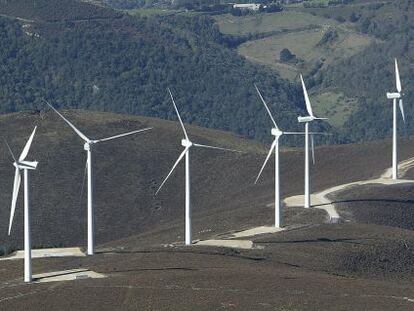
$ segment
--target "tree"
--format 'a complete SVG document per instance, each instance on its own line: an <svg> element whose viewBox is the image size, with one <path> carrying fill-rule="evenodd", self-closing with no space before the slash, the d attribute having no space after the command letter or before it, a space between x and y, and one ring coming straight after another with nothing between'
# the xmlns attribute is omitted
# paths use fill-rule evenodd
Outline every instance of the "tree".
<svg viewBox="0 0 414 311"><path fill-rule="evenodd" d="M285 48L280 52L280 61L284 62L288 62L296 58L296 55L292 54L289 49Z"/></svg>
<svg viewBox="0 0 414 311"><path fill-rule="evenodd" d="M349 18L349 21L353 23L357 22L359 20L359 16L354 12L352 12Z"/></svg>

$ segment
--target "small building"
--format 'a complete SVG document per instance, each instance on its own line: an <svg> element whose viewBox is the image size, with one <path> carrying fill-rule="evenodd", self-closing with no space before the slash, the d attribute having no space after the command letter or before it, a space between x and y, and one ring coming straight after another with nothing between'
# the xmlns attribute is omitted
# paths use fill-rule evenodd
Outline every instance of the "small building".
<svg viewBox="0 0 414 311"><path fill-rule="evenodd" d="M259 4L251 3L253 4L248 3L250 4L233 4L233 8L236 9L244 9L248 10L257 11L259 10L261 5Z"/></svg>

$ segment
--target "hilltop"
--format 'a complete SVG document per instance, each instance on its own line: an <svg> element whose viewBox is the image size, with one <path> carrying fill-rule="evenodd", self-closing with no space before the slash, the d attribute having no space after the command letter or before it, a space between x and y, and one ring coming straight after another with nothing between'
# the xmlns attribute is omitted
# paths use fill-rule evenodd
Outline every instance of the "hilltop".
<svg viewBox="0 0 414 311"><path fill-rule="evenodd" d="M92 138L99 138L146 127L154 127L153 131L121 140L98 145L95 151L97 210L97 241L102 243L162 227L181 220L183 201L183 169L179 169L158 196L154 197L155 192L181 151L181 129L173 122L141 117L94 112L65 111L65 115ZM72 246L84 243L86 196L80 197L85 160L82 141L52 112L36 114L20 113L1 116L0 129L17 154L35 125L39 126L31 157L39 161L39 169L32 173L34 209L33 241L40 246ZM257 186L253 183L267 150L264 145L223 132L189 126L190 135L194 141L236 149L246 152L241 154L199 149L194 151L192 159L194 210L196 230L201 232L206 229L198 219L197 214L215 219L210 222L208 234L225 230L227 226L246 226L270 222L272 210L265 207L272 198L272 163ZM388 154L389 144L376 143L364 145L317 148L317 161L313 169L314 179L313 190L320 190L336 183L368 178L388 166ZM284 178L292 179L283 186L283 195L291 195L302 190L303 162L303 151L294 149L284 153L282 161ZM4 177L1 183L2 189L10 189L0 194L2 215L0 223L1 232L6 235L11 196L13 169L8 149L4 148L0 160L0 172ZM20 204L16 217L16 233L10 238L3 237L9 247L22 246L22 209ZM303 211L298 210L287 217L301 221ZM401 146L403 159L410 151L408 141ZM358 158L359 162L350 165L349 158ZM226 216L220 222L220 214ZM257 219L251 220L252 215L256 215ZM232 213L237 210L237 217Z"/></svg>
<svg viewBox="0 0 414 311"><path fill-rule="evenodd" d="M149 126L155 127L151 132L96 146L96 208L98 253L95 257L34 259L34 273L66 269L85 268L105 274L107 278L24 286L21 282L21 261L0 261L1 307L23 310L29 304L36 309L58 307L63 310L76 309L102 310L138 308L164 310L205 310L236 305L258 310L268 306L290 310L320 310L355 309L363 303L369 309L388 310L398 305L401 310L410 310L413 293L412 248L414 241L413 226L403 222L399 214L390 219L389 203L399 210L410 208L412 204L412 184L385 187L390 191L377 193L377 186L366 185L359 190L335 195L335 200L347 203L349 196L359 205L365 199L379 199L368 220L356 210L365 209L365 205L342 206L339 211L347 222L340 224L327 224L326 214L318 209L286 208L283 213L288 230L274 234L253 237L254 249L231 249L201 246L183 247L184 170L181 164L157 198L153 194L182 149L180 142L182 135L179 123L150 118L107 113L63 110L64 115L73 121L86 135L97 138ZM241 230L273 223L273 164L271 160L258 185L252 184L267 152L267 146L224 132L187 125L192 141L243 150L242 154L198 149L192 150L193 239L223 238ZM81 140L52 112L38 114L20 113L0 117L0 130L17 154L35 125L39 126L29 158L40 161L38 169L31 174L33 243L36 247L85 245L86 203L80 196L85 157ZM390 165L390 140L362 144L318 147L316 151L316 164L312 169L313 192L340 184L377 177ZM1 192L0 240L9 247L20 247L22 240L22 203L19 199L12 237L6 237L13 175L12 158L3 147L0 159L1 188L10 190ZM301 149L282 148L283 197L300 194L303 190L303 153ZM401 160L412 157L412 139L403 139L401 143Z"/></svg>

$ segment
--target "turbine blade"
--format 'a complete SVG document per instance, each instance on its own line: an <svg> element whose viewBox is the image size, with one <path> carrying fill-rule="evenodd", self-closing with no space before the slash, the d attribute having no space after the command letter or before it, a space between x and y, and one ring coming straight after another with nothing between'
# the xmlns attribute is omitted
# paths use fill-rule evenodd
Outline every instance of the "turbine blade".
<svg viewBox="0 0 414 311"><path fill-rule="evenodd" d="M311 135L311 147L312 157L313 165L315 165L315 150L314 139L314 135Z"/></svg>
<svg viewBox="0 0 414 311"><path fill-rule="evenodd" d="M240 153L242 152L237 150L225 148L212 146L200 144L194 143L192 144L197 147L213 149L227 151L236 152Z"/></svg>
<svg viewBox="0 0 414 311"><path fill-rule="evenodd" d="M130 132L117 135L101 139L95 140L94 141L95 143L107 141L119 138L126 136L127 136L138 133L150 130L153 128L145 128L143 129L137 130Z"/></svg>
<svg viewBox="0 0 414 311"><path fill-rule="evenodd" d="M15 175L13 189L12 197L11 210L9 225L8 235L10 235L13 221L16 207L17 199L21 181L21 177L20 173L19 168L16 167L15 171Z"/></svg>
<svg viewBox="0 0 414 311"><path fill-rule="evenodd" d="M308 114L310 115L308 116L314 117L311 105L308 94L304 81L302 75L300 75L300 77L302 85L304 96L305 101Z"/></svg>
<svg viewBox="0 0 414 311"><path fill-rule="evenodd" d="M190 147L186 147L180 155L174 164L168 175L166 177L156 192L155 195L157 195L159 191L160 191L163 186L175 169L176 167L182 159Z"/></svg>
<svg viewBox="0 0 414 311"><path fill-rule="evenodd" d="M309 134L314 135L321 135L328 136L332 136L332 133L320 132L309 132Z"/></svg>
<svg viewBox="0 0 414 311"><path fill-rule="evenodd" d="M284 135L303 135L306 133L304 132L283 132Z"/></svg>
<svg viewBox="0 0 414 311"><path fill-rule="evenodd" d="M395 66L396 82L396 86L398 93L401 93L402 87L401 88L401 83L399 71L397 59L395 59Z"/></svg>
<svg viewBox="0 0 414 311"><path fill-rule="evenodd" d="M14 161L15 162L17 163L18 162L11 148L6 140L4 140L6 145L7 145L9 151L12 156L12 157Z"/></svg>
<svg viewBox="0 0 414 311"><path fill-rule="evenodd" d="M276 138L272 144L270 148L266 158L263 164L255 181L254 184L256 184L260 177L268 161L269 160L273 150L278 142L278 138Z"/></svg>
<svg viewBox="0 0 414 311"><path fill-rule="evenodd" d="M174 99L172 94L169 88L167 89L169 93L174 106L176 112L180 123L184 133L185 137L188 140L189 139L185 128L180 115Z"/></svg>
<svg viewBox="0 0 414 311"><path fill-rule="evenodd" d="M305 132L283 132L284 135L305 135ZM309 132L310 135L324 135L328 136L332 135L331 133L319 132Z"/></svg>
<svg viewBox="0 0 414 311"><path fill-rule="evenodd" d="M86 176L87 174L88 160L86 160L85 165L85 167L82 181L82 185L80 195L80 200L82 197L85 184Z"/></svg>
<svg viewBox="0 0 414 311"><path fill-rule="evenodd" d="M88 137L85 135L78 129L67 119L56 109L48 102L45 100L44 100L48 106L56 112L71 128L86 142L88 142L90 141Z"/></svg>
<svg viewBox="0 0 414 311"><path fill-rule="evenodd" d="M30 149L30 147L32 143L37 127L36 125L35 127L25 146L19 158L19 161L23 161L26 157Z"/></svg>
<svg viewBox="0 0 414 311"><path fill-rule="evenodd" d="M399 101L399 106L402 116L404 124L406 122L405 119L404 109L403 105L403 101L401 98Z"/></svg>
<svg viewBox="0 0 414 311"><path fill-rule="evenodd" d="M254 85L259 96L267 111L276 129L279 129L276 123L268 106L263 97L256 84L254 84Z"/></svg>

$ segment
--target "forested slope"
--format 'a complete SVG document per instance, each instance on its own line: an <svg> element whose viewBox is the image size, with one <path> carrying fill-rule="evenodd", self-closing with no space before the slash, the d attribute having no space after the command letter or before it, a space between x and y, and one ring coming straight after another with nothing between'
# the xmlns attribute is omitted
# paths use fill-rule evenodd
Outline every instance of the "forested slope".
<svg viewBox="0 0 414 311"><path fill-rule="evenodd" d="M2 113L19 111L28 109L35 110L43 109L41 102L42 97L50 99L58 106L135 114L165 118L176 118L166 91L167 86L172 88L185 121L203 126L230 130L252 138L265 139L269 137L268 128L270 123L253 87L254 82L261 88L282 126L292 129L297 127L296 117L303 105L303 101L299 87L280 79L278 75L260 66L253 65L222 44L225 40L208 16L140 17L120 16L110 9L98 8L95 15L86 12L89 21L78 17L62 21L56 12L56 18L45 12L50 6L38 10L29 10L24 4L33 6L33 2L20 0L14 5L0 5L0 14L14 14L37 22L24 22L7 18L0 18L0 109ZM67 9L73 17L78 14L73 5L76 1L65 0L58 8L60 13ZM105 19L94 18L106 15Z"/></svg>
<svg viewBox="0 0 414 311"><path fill-rule="evenodd" d="M413 117L414 113L412 102L414 98L414 87L412 83L414 76L414 2L406 0L360 6L358 10L350 10L339 7L330 10L330 16L336 18L342 15L345 19L354 18L356 27L364 33L376 36L380 41L372 45L362 52L348 59L333 65L315 79L321 88L332 87L338 87L349 96L359 98L359 108L349 119L345 125L343 134L349 141L358 141L369 140L389 136L392 129L392 108L391 101L387 100L385 93L395 91L394 58L398 58L403 89L407 122L405 127L400 120L400 129L403 135L407 133L412 133L414 129ZM316 14L323 12L315 10Z"/></svg>

